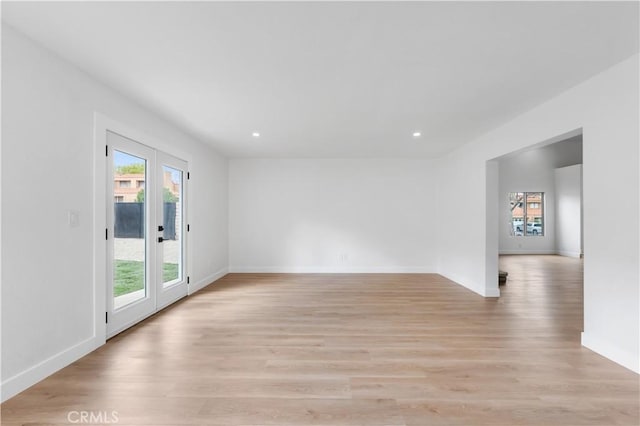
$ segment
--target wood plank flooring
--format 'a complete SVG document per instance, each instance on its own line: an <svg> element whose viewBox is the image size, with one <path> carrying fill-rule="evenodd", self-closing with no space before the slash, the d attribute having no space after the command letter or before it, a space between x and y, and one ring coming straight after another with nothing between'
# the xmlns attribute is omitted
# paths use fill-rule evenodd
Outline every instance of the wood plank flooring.
<svg viewBox="0 0 640 426"><path fill-rule="evenodd" d="M109 341L106 345L2 405L2 425L68 425L70 410L109 414L116 410L119 425L501 425L639 425L639 376L580 346L582 326L582 261L554 256L510 256L501 258L501 268L510 273L500 299L485 299L435 274L351 274L339 275L233 274Z"/></svg>

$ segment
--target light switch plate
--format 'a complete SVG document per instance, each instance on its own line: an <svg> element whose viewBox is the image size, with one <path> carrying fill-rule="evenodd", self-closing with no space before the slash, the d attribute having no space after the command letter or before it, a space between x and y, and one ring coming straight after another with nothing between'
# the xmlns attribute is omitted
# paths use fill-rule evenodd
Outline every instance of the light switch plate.
<svg viewBox="0 0 640 426"><path fill-rule="evenodd" d="M69 210L68 213L68 225L71 227L78 227L79 225L79 211L75 210Z"/></svg>

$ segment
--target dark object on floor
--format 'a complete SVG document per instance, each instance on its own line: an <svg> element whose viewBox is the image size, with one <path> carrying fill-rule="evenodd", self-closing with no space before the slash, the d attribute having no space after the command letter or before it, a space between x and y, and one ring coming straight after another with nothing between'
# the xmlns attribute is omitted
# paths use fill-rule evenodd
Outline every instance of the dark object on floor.
<svg viewBox="0 0 640 426"><path fill-rule="evenodd" d="M503 271L499 271L499 285L505 284L507 280L508 272Z"/></svg>

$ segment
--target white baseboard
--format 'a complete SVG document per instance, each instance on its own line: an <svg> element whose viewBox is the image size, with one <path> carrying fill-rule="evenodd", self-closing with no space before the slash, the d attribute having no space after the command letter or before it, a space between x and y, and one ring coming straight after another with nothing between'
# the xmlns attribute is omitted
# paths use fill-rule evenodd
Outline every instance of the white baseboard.
<svg viewBox="0 0 640 426"><path fill-rule="evenodd" d="M1 385L0 396L1 401L3 402L32 386L84 356L101 346L105 342L99 342L96 337L91 337L61 352L46 359L22 372L19 373L3 381Z"/></svg>
<svg viewBox="0 0 640 426"><path fill-rule="evenodd" d="M491 289L487 289L483 286L478 285L467 281L458 276L450 275L439 273L435 267L379 267L345 268L343 269L331 267L245 267L231 266L228 273L374 273L381 274L386 273L409 274L413 273L418 274L438 274L484 297L500 297L500 292L499 288ZM496 278L496 287L497 285L497 276Z"/></svg>
<svg viewBox="0 0 640 426"><path fill-rule="evenodd" d="M405 273L437 273L436 268L428 266L410 267L343 267L321 266L302 267L290 266L269 266L265 267L239 266L229 266L229 273L396 273L400 274Z"/></svg>
<svg viewBox="0 0 640 426"><path fill-rule="evenodd" d="M640 360L638 354L629 353L613 345L605 340L591 334L582 331L581 338L581 344L585 347L638 374L640 374Z"/></svg>
<svg viewBox="0 0 640 426"><path fill-rule="evenodd" d="M571 251L567 251L559 250L557 253L558 255L568 257L576 258L580 258L581 253L578 251L575 252Z"/></svg>
<svg viewBox="0 0 640 426"><path fill-rule="evenodd" d="M487 289L485 287L485 289L482 295L487 298L500 297L500 291L499 287L495 287L497 288Z"/></svg>
<svg viewBox="0 0 640 426"><path fill-rule="evenodd" d="M500 250L498 255L554 255L558 252L554 250L533 250L518 249L514 250Z"/></svg>
<svg viewBox="0 0 640 426"><path fill-rule="evenodd" d="M369 273L382 274L386 273L409 274L413 273L420 274L438 274L484 297L500 297L500 291L497 285L497 276L496 279L496 289L487 289L483 286L467 281L458 276L439 273L435 267L376 267L354 268L344 268L344 269L329 267L245 267L231 266L228 273Z"/></svg>
<svg viewBox="0 0 640 426"><path fill-rule="evenodd" d="M22 372L3 381L0 385L0 400L3 402L23 391L93 351L102 345L104 341L101 342L94 336L44 360ZM227 268L223 268L189 287L189 295L203 288L227 274Z"/></svg>
<svg viewBox="0 0 640 426"><path fill-rule="evenodd" d="M225 267L210 275L189 286L188 294L191 295L212 283L218 280L228 274L228 268Z"/></svg>

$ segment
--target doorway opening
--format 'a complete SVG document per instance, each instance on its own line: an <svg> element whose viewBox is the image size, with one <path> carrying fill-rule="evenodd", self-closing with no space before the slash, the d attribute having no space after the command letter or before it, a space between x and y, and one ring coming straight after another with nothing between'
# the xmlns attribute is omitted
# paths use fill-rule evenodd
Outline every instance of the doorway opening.
<svg viewBox="0 0 640 426"><path fill-rule="evenodd" d="M582 198L582 131L579 129L548 141L519 150L489 161L488 166L495 172L487 178L487 190L488 198L487 209L488 225L491 220L494 228L487 227L487 239L494 241L494 250L487 255L487 266L493 265L502 274L500 286L501 293L513 296L515 291L522 294L537 294L545 299L564 289L578 299L580 331L583 324L583 267L582 260L584 256ZM571 279L566 281L568 275Z"/></svg>

